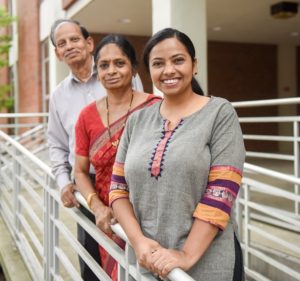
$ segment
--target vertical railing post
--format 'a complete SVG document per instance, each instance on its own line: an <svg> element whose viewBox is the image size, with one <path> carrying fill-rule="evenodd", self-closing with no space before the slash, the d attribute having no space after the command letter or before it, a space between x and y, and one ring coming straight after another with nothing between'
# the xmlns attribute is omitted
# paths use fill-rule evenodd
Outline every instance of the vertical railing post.
<svg viewBox="0 0 300 281"><path fill-rule="evenodd" d="M59 235L57 227L55 225L55 221L58 217L59 213L58 204L48 191L47 188L44 188L44 281L51 281L55 280L55 275L59 274L59 263L57 258L55 254L55 249L59 244ZM48 176L47 175L46 183L48 188L55 189L56 187L55 181Z"/></svg>
<svg viewBox="0 0 300 281"><path fill-rule="evenodd" d="M50 207L51 207L50 219L51 237L50 250L51 260L52 272L53 272L52 276L53 276L51 280L54 280L54 276L57 276L59 273L59 261L57 256L55 252L56 247L59 247L59 232L58 228L55 223L55 221L59 219L59 204L55 199L55 198L50 195L49 198L51 203ZM51 180L50 189L55 189L56 188L56 184L54 180Z"/></svg>
<svg viewBox="0 0 300 281"><path fill-rule="evenodd" d="M300 155L299 150L299 140L298 142L299 134L299 125L297 121L295 121L293 122L294 142L294 176L299 177L300 173L299 168L299 159ZM296 200L295 203L295 207L294 207L296 216L297 215L299 215L299 204ZM294 186L294 191L296 195L299 195L299 186L300 185L296 184Z"/></svg>
<svg viewBox="0 0 300 281"><path fill-rule="evenodd" d="M130 281L134 281L135 279L129 273L129 267L130 265L134 265L136 264L136 260L134 251L132 247L127 243L126 242L125 250L125 254L126 268L122 268L119 266L119 276L118 280ZM121 271L120 269L121 268Z"/></svg>
<svg viewBox="0 0 300 281"><path fill-rule="evenodd" d="M49 195L46 188L45 187L43 191L44 207L44 217L43 215L44 221L44 241L43 239L44 245L43 244L44 254L44 268L43 266L44 272L44 279L45 281L49 281L50 279L50 250L49 248L51 231L50 233L50 217L49 219L50 214L49 210L50 208L48 199ZM51 183L50 184L51 180L48 175L47 177L46 175L46 183L47 187L49 187Z"/></svg>
<svg viewBox="0 0 300 281"><path fill-rule="evenodd" d="M12 172L13 178L13 211L12 209L14 220L14 225L13 223L14 233L15 238L18 242L19 238L19 234L21 230L20 227L20 222L18 216L21 210L20 202L19 201L19 197L21 189L21 187L19 179L17 179L21 177L21 166L16 158L17 158L20 153L19 152L17 148L14 148L14 153L13 168Z"/></svg>

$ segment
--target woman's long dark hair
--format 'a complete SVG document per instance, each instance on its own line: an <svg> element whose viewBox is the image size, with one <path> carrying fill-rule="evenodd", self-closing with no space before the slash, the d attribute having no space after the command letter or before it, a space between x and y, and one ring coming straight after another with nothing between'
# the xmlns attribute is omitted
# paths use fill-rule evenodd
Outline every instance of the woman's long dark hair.
<svg viewBox="0 0 300 281"><path fill-rule="evenodd" d="M154 46L155 46L162 41L169 38L175 38L179 40L186 48L193 62L195 62L196 58L195 57L195 49L193 44L191 40L187 35L180 31L172 28L166 28L162 30L153 35L149 40L145 46L143 54L143 61L145 65L148 72L150 72L149 69L149 57L150 53ZM204 95L204 93L200 85L196 79L197 78L193 77L191 83L192 89L196 94L200 95Z"/></svg>

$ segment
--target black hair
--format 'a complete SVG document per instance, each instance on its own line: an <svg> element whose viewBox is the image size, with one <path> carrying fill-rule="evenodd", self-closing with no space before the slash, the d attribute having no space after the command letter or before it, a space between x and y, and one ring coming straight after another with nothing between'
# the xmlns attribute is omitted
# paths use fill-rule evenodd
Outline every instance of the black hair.
<svg viewBox="0 0 300 281"><path fill-rule="evenodd" d="M94 60L95 64L96 64L99 58L99 53L100 51L105 45L110 44L116 44L121 50L128 58L130 61L133 68L136 69L138 65L138 62L136 58L136 53L134 48L124 35L116 34L110 34L108 35L107 35L97 44L94 55Z"/></svg>
<svg viewBox="0 0 300 281"><path fill-rule="evenodd" d="M53 23L51 27L50 38L52 43L54 47L56 47L55 40L55 32L58 26L62 23L71 23L76 25L80 27L80 29L81 33L85 40L86 39L90 36L90 35L87 29L77 21L76 20L68 19L58 19Z"/></svg>
<svg viewBox="0 0 300 281"><path fill-rule="evenodd" d="M153 35L146 44L144 48L143 57L143 61L146 68L149 73L149 57L150 53L155 46L162 41L169 38L175 38L177 39L184 45L188 52L193 62L197 61L196 60L195 55L195 49L193 44L190 38L184 33L172 28L165 28L158 32ZM194 76L193 77L191 82L192 88L192 89L196 94L200 95L204 95L204 93L200 85Z"/></svg>

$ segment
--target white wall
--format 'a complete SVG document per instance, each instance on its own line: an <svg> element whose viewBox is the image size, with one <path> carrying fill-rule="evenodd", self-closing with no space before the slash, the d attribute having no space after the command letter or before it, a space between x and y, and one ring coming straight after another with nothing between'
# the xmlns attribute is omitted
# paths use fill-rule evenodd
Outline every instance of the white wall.
<svg viewBox="0 0 300 281"><path fill-rule="evenodd" d="M61 4L62 0L45 0L41 2L40 7L40 41L44 40L49 36L50 30L52 24L56 19L65 17L65 11L62 9Z"/></svg>
<svg viewBox="0 0 300 281"><path fill-rule="evenodd" d="M187 1L177 0L152 0L152 34L166 27L173 27L187 34L193 42L196 50L196 56L198 60L198 71L197 80L200 82L201 86L205 93L207 92L207 39L206 0L191 0Z"/></svg>
<svg viewBox="0 0 300 281"><path fill-rule="evenodd" d="M41 3L40 10L40 41L49 40L48 36L49 38L52 23L57 19L66 17L66 14L61 5L62 1L60 0L45 0ZM49 73L50 93L53 91L57 84L67 76L69 72L68 67L58 61L55 54L54 48L51 42L49 44Z"/></svg>

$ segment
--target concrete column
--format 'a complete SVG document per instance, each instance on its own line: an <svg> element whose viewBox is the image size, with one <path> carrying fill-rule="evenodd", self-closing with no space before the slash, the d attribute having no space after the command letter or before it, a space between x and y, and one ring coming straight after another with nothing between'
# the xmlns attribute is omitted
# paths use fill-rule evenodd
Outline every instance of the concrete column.
<svg viewBox="0 0 300 281"><path fill-rule="evenodd" d="M198 72L197 79L205 93L207 93L207 34L206 11L206 0L191 0L187 1L177 0L152 0L152 30L153 34L162 29L168 27L173 27L187 34L193 42L196 50L196 55L198 62Z"/></svg>
<svg viewBox="0 0 300 281"><path fill-rule="evenodd" d="M297 88L296 65L296 46L290 45L278 45L278 53L277 57L278 63L278 98L282 98L297 97ZM297 106L290 105L288 106L283 106L279 107L279 116L292 116L297 114ZM279 125L279 135L292 135L293 131L292 125L288 126L284 123ZM293 150L292 145L288 145L284 143L280 143L280 153L291 153Z"/></svg>
<svg viewBox="0 0 300 281"><path fill-rule="evenodd" d="M47 39L50 35L50 30L53 23L56 19L62 18L66 18L66 12L62 8L61 4L61 0L44 0L40 6L40 41ZM52 93L58 83L62 80L67 76L69 72L68 67L58 61L54 51L54 47L49 40L49 79L50 93Z"/></svg>
<svg viewBox="0 0 300 281"><path fill-rule="evenodd" d="M296 65L296 46L292 45L278 45L278 58L277 56L278 62L278 98L297 97L297 88ZM289 115L296 113L294 110L293 113L289 110Z"/></svg>

